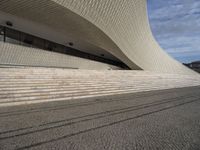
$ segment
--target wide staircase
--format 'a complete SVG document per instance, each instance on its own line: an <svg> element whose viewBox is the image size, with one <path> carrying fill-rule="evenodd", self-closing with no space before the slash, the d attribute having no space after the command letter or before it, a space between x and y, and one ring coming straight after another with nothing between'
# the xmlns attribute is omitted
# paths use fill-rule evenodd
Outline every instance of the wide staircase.
<svg viewBox="0 0 200 150"><path fill-rule="evenodd" d="M27 104L46 102L53 101L59 101L76 99L111 95L129 93L148 91L165 89L178 88L192 86L200 86L200 75L192 76L186 75L164 74L160 74L151 72L143 71L126 71L122 70L114 71L110 70L106 71L82 70L56 69L54 68L0 68L0 107Z"/></svg>

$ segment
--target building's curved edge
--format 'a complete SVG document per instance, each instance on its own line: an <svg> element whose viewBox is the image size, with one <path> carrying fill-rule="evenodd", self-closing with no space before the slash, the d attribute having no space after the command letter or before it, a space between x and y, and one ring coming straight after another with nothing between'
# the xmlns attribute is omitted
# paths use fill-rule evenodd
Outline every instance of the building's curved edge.
<svg viewBox="0 0 200 150"><path fill-rule="evenodd" d="M0 7L2 12L6 13L17 16L17 17L28 20L32 22L37 22L35 23L40 24L52 29L61 34L65 34L69 36L74 39L89 43L95 46L105 50L121 60L123 62L133 69L140 69L138 70L142 69L135 64L135 63L128 59L126 55L124 55L114 42L104 33L98 28L95 25L88 21L84 18L68 9L52 1L46 0L41 1L37 0L33 1L24 1L26 0L19 1L9 0L11 1L4 2L0 2ZM37 8L37 11L35 11L35 8ZM56 12L54 13L51 12Z"/></svg>
<svg viewBox="0 0 200 150"><path fill-rule="evenodd" d="M187 72L193 73L191 74L199 75L199 74L191 69L190 69L178 61L165 51L160 45L156 39L153 33L151 28L150 21L148 14L148 8L146 4L146 11L147 25L150 31L151 36L153 40L157 46L160 50L160 51L164 53L164 55L168 57L170 59L176 64L180 67L183 68L185 68L183 69Z"/></svg>
<svg viewBox="0 0 200 150"><path fill-rule="evenodd" d="M24 0L17 1L13 0L6 1L8 2L3 1L0 6L1 10L8 13L46 25L57 31L65 33L71 32L70 35L92 44L106 50L121 60L131 68L134 69L142 68L142 69L156 72L186 74L196 74L169 56L163 51L155 40L152 34L147 17L147 13L146 0L137 0L125 1L117 0L113 1L93 0L83 1L85 0L70 0L66 1L60 0L45 0L41 1L37 0L32 0L28 1ZM70 25L69 29L67 25Z"/></svg>
<svg viewBox="0 0 200 150"><path fill-rule="evenodd" d="M147 15L147 9L146 0L124 1L118 1L120 0L112 1L100 1L98 2L94 0L87 1L71 1L51 0L69 9L83 17L93 23L112 39L115 43L128 58L143 69L158 72L172 73L187 74L196 74L195 72L187 68L177 61L170 57L167 53L162 50L154 38L151 31ZM124 12L120 11L120 7L124 7ZM130 16L123 21L122 21L126 15ZM118 23L123 23L120 28ZM122 32L125 29L129 29L128 31ZM105 6L111 6L109 7L103 7ZM119 13L116 16L115 13ZM127 48L126 45L130 45Z"/></svg>

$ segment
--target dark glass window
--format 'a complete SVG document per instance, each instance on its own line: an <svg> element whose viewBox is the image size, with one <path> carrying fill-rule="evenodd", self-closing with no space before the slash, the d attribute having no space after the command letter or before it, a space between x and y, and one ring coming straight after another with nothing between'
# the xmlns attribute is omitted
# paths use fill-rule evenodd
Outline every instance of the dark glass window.
<svg viewBox="0 0 200 150"><path fill-rule="evenodd" d="M6 38L5 39L6 42L16 44L20 44L20 33L18 31L7 28L6 27L5 34Z"/></svg>
<svg viewBox="0 0 200 150"><path fill-rule="evenodd" d="M45 49L51 51L55 51L57 46L56 45L55 43L49 41L45 41Z"/></svg>
<svg viewBox="0 0 200 150"><path fill-rule="evenodd" d="M33 47L33 36L23 33L20 34L21 38L20 41L21 39L21 45L31 47Z"/></svg>
<svg viewBox="0 0 200 150"><path fill-rule="evenodd" d="M65 52L65 47L62 45L56 45L55 50L55 52L62 53L64 54Z"/></svg>
<svg viewBox="0 0 200 150"><path fill-rule="evenodd" d="M5 35L4 27L0 26L0 41L4 41L4 33Z"/></svg>
<svg viewBox="0 0 200 150"><path fill-rule="evenodd" d="M44 40L40 38L35 38L35 36L32 40L32 47L42 49L44 49L45 45L45 40Z"/></svg>
<svg viewBox="0 0 200 150"><path fill-rule="evenodd" d="M15 30L7 27L1 26L0 27L0 41L4 41L10 43L22 45L24 46L37 48L55 52L61 53L74 56L83 58L97 61L114 65L119 66L123 68L128 68L124 63L115 61L108 59L104 58L104 54L102 54L99 56L94 55L84 52L80 51L76 49L52 42L29 34L18 31ZM75 44L71 42L70 41L69 45L72 46Z"/></svg>

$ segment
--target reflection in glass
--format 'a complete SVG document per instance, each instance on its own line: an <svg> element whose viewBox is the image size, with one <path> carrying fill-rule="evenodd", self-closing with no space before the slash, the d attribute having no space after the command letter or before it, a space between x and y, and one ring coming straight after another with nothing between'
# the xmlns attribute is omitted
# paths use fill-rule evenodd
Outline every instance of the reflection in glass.
<svg viewBox="0 0 200 150"><path fill-rule="evenodd" d="M94 55L84 52L78 50L71 47L67 47L67 46L56 43L53 42L48 40L37 37L32 35L15 30L4 26L0 26L0 41L21 45L29 47L37 48L55 52L61 53L78 57L102 62L106 63L123 67L127 68L123 63L103 58L103 55L102 57ZM73 43L69 44L71 45L71 46L75 44Z"/></svg>
<svg viewBox="0 0 200 150"><path fill-rule="evenodd" d="M6 30L6 36L5 41L9 43L18 44L20 44L20 36L19 32L8 28Z"/></svg>
<svg viewBox="0 0 200 150"><path fill-rule="evenodd" d="M0 26L0 41L4 41L4 36L5 32L4 34L4 28Z"/></svg>
<svg viewBox="0 0 200 150"><path fill-rule="evenodd" d="M28 34L23 33L19 34L21 35L21 44L24 46L32 47L33 41L33 36L28 35Z"/></svg>

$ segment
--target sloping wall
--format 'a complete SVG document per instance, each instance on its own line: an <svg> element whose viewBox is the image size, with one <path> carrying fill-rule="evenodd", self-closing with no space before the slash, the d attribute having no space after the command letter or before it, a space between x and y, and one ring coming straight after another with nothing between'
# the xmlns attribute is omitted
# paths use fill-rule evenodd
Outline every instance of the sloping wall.
<svg viewBox="0 0 200 150"><path fill-rule="evenodd" d="M59 32L65 33L74 38L91 43L107 51L122 61L133 69L140 69L163 73L194 74L196 73L187 68L177 61L172 58L162 50L155 40L151 32L147 15L146 0L41 0L10 0L6 1L0 1L0 7L1 11L36 22L43 24Z"/></svg>

